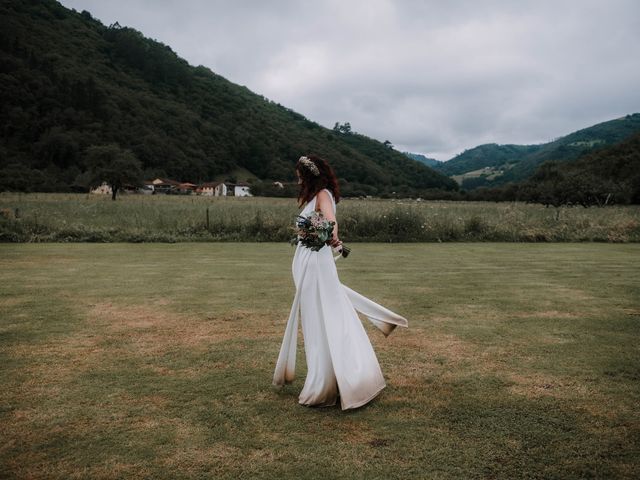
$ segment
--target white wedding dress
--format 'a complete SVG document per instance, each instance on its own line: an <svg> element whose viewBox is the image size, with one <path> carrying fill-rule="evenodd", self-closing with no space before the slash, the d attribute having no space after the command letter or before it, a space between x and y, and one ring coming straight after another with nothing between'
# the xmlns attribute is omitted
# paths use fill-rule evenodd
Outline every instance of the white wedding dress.
<svg viewBox="0 0 640 480"><path fill-rule="evenodd" d="M386 385L375 353L357 312L361 313L387 336L398 326L409 326L406 319L354 291L341 283L339 279L331 247L326 245L316 252L298 243L293 257L292 270L296 290L274 374L273 384L279 386L291 383L294 379L298 328L299 320L302 325L304 346L307 368L307 376L299 398L299 404L310 406L335 406L339 395L342 410L360 407L374 398ZM303 209L299 215L309 215L316 207L317 194ZM331 190L325 189L330 194L335 214L336 206Z"/></svg>

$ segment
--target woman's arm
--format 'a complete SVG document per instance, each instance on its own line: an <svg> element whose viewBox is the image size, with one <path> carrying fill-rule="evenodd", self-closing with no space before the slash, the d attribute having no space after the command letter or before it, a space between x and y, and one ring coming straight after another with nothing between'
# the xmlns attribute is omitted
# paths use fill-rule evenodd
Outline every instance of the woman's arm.
<svg viewBox="0 0 640 480"><path fill-rule="evenodd" d="M317 206L327 220L334 221L335 223L332 238L330 242L332 246L338 246L341 242L338 237L338 223L335 215L333 209L333 205L329 194L323 190L317 193Z"/></svg>

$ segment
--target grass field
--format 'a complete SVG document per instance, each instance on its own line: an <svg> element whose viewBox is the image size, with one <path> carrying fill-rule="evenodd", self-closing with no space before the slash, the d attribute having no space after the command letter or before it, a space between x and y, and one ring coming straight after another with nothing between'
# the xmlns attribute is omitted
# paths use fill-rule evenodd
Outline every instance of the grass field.
<svg viewBox="0 0 640 480"><path fill-rule="evenodd" d="M294 198L177 196L173 195L122 195L115 201L104 195L40 193L4 193L0 194L0 218L0 242L172 242L195 241L283 242L292 237L291 226L300 210ZM603 242L640 242L640 206L611 206L603 208L564 207L557 209L534 204L510 203L431 201L345 198L338 203L337 214L340 232L345 242L439 242L457 241L554 242L598 241Z"/></svg>
<svg viewBox="0 0 640 480"><path fill-rule="evenodd" d="M343 413L339 408L305 408L296 403L306 369L301 335L296 381L280 391L270 384L294 290L291 274L292 246L280 243L72 244L0 244L0 478L98 479L103 478L234 478L301 479L307 478L426 479L615 479L640 477L640 248L637 244L569 243L542 244L488 243L356 244L349 259L338 261L341 282L408 318L409 329L397 329L387 339L369 323L365 324L388 384L379 397L363 408Z"/></svg>

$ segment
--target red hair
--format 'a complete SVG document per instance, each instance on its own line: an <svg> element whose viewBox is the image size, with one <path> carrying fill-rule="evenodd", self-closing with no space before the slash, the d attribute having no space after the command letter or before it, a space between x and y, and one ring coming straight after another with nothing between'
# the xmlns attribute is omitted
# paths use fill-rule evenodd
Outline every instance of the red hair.
<svg viewBox="0 0 640 480"><path fill-rule="evenodd" d="M336 205L340 198L340 193L337 178L332 168L327 161L320 157L315 155L310 154L305 156L312 161L317 167L319 171L318 177L312 173L312 171L298 160L295 167L300 175L302 181L298 195L298 201L300 207L311 200L319 191L325 188L329 189L333 194Z"/></svg>

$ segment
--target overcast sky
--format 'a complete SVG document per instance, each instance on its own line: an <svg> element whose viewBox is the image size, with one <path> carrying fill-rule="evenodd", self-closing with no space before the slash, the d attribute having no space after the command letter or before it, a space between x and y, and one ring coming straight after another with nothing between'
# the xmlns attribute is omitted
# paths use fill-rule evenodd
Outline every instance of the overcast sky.
<svg viewBox="0 0 640 480"><path fill-rule="evenodd" d="M640 111L640 1L636 0L505 0L431 1L407 0L61 0L63 6L87 11L107 25L117 21L169 46L192 65L204 65L229 80L295 110L329 129L337 122L350 122L353 130L381 141L390 140L398 150L415 152L443 160L482 143L509 143L528 144L545 142L590 125Z"/></svg>

